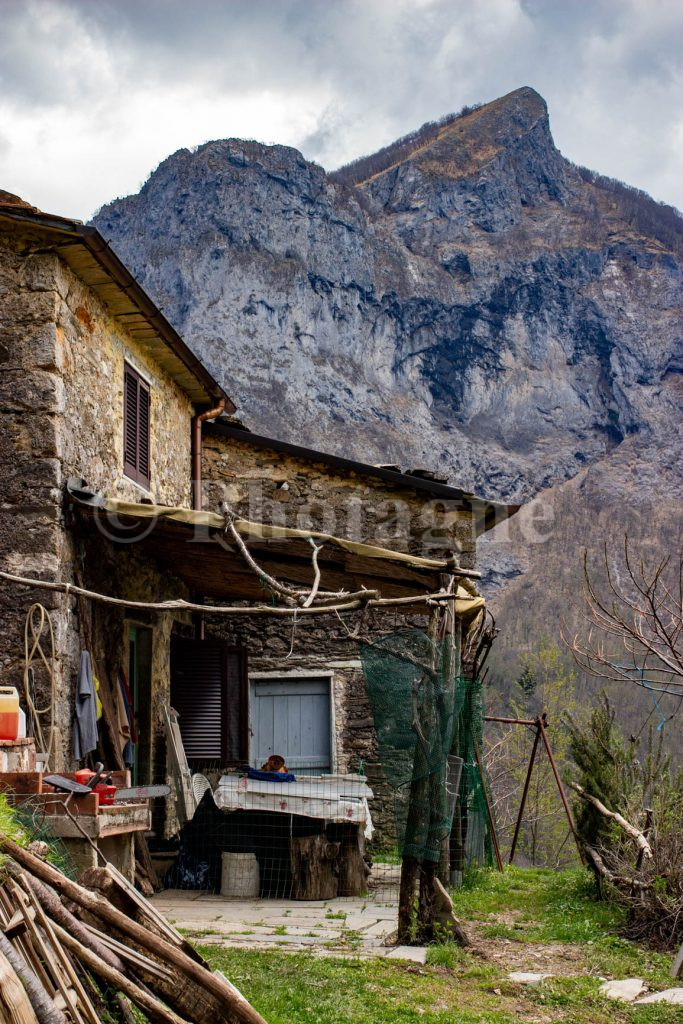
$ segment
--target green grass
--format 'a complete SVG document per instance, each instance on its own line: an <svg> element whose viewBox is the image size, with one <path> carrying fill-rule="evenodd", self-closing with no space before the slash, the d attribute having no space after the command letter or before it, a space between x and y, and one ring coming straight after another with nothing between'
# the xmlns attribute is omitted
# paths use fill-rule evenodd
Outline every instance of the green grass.
<svg viewBox="0 0 683 1024"><path fill-rule="evenodd" d="M73 861L62 841L53 837L50 831L49 824L42 826L37 822L26 808L12 808L4 794L0 793L0 832L21 846L27 847L33 840L45 840L48 844L47 861L62 871L70 878L76 877L77 873ZM0 865L3 857L0 853Z"/></svg>
<svg viewBox="0 0 683 1024"><path fill-rule="evenodd" d="M347 929L343 946L330 944L331 949L347 952L347 957L317 956L308 952L260 951L203 947L202 954L236 984L270 1024L418 1024L504 1024L542 1022L549 1024L673 1024L681 1020L680 1007L656 1005L638 1007L611 1001L599 995L600 977L642 977L652 990L672 987L669 971L671 958L640 948L618 936L624 918L613 908L593 901L588 878L582 871L558 872L510 868L503 874L483 872L455 895L456 912L475 935L475 948L464 950L450 943L430 947L426 966L393 960L348 958L357 949L362 937ZM521 969L513 956L534 945L569 946L574 959L568 965L575 976L550 978L539 987L523 987L507 979L509 971ZM510 962L492 959L489 944L511 951Z"/></svg>
<svg viewBox="0 0 683 1024"><path fill-rule="evenodd" d="M584 870L555 871L539 869L520 869L512 867L503 873L489 871L480 873L477 885L453 893L455 912L463 922L477 922L482 938L498 938L523 943L560 943L579 944L588 970L597 975L618 977L641 976L659 988L668 977L671 958L643 948L622 938L619 933L625 921L623 909L594 900L592 880ZM501 914L506 920L496 920Z"/></svg>
<svg viewBox="0 0 683 1024"><path fill-rule="evenodd" d="M519 1019L512 1011L500 1011L494 994L476 992L477 1008L467 1008L461 992L449 973L378 960L343 960L300 953L295 955L278 952L252 952L204 947L201 952L216 967L222 970L252 1002L270 1024L391 1024L415 1024L418 1020L427 1024L512 1024Z"/></svg>
<svg viewBox="0 0 683 1024"><path fill-rule="evenodd" d="M20 845L24 846L30 841L25 832L20 826L15 816L14 812L10 807L4 794L0 794L0 832Z"/></svg>

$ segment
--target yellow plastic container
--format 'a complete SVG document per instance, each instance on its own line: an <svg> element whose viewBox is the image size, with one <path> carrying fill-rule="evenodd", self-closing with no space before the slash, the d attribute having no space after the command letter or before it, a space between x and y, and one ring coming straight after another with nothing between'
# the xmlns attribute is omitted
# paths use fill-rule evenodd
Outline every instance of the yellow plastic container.
<svg viewBox="0 0 683 1024"><path fill-rule="evenodd" d="M16 740L19 732L19 697L17 689L13 687L0 687L0 740Z"/></svg>

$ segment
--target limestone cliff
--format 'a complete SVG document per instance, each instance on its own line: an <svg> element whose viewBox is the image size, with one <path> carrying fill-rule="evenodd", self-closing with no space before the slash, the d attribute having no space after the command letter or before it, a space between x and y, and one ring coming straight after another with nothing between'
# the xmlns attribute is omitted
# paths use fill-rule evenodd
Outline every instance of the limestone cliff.
<svg viewBox="0 0 683 1024"><path fill-rule="evenodd" d="M366 459L436 469L458 484L496 498L541 502L563 518L561 528L525 531L488 547L489 585L502 585L497 600L504 620L520 586L531 587L529 602L538 608L552 574L552 620L537 628L556 627L556 606L565 602L564 572L576 579L579 546L595 541L598 510L613 533L628 522L644 538L668 545L679 530L680 373L683 362L682 281L683 220L627 188L617 189L568 163L553 144L545 102L527 87L452 118L377 156L330 176L292 149L229 139L178 152L162 163L138 193L101 209L94 221L239 404L244 419L262 432Z"/></svg>

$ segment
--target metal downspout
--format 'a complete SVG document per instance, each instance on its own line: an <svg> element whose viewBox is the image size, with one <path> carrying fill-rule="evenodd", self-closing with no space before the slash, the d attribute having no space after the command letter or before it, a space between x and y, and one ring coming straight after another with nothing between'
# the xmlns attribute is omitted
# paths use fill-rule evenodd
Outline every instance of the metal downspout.
<svg viewBox="0 0 683 1024"><path fill-rule="evenodd" d="M222 397L216 407L194 416L192 420L191 455L193 510L202 511L202 425L204 421L215 419L225 411L227 401Z"/></svg>

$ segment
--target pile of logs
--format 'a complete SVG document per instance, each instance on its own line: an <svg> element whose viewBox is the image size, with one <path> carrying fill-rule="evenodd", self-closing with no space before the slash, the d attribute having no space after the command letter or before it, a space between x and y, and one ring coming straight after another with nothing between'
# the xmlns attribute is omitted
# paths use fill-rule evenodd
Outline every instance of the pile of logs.
<svg viewBox="0 0 683 1024"><path fill-rule="evenodd" d="M112 867L90 870L79 885L43 859L39 851L26 850L0 833L0 1024L110 1024L111 1020L131 1024L146 1018L154 1024L263 1024L263 1019L228 980L210 968L191 945Z"/></svg>

